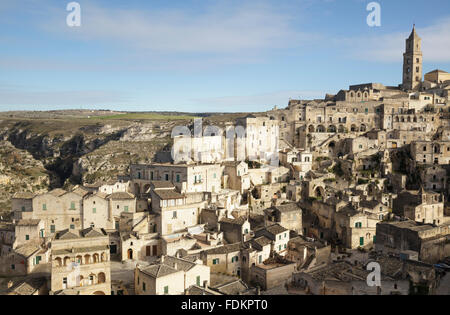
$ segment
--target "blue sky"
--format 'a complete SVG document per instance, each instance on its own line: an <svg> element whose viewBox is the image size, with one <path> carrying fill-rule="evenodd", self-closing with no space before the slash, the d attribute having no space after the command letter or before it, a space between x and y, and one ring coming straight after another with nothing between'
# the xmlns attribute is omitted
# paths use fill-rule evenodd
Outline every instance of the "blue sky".
<svg viewBox="0 0 450 315"><path fill-rule="evenodd" d="M326 93L334 93L352 84L378 82L388 85L397 85L401 82L402 58L406 37L410 34L413 22L423 40L424 70L428 72L437 68L450 71L450 2L446 0L390 0L378 1L381 6L381 27L369 27L366 22L368 1L362 0L163 0L77 0L81 7L81 28L69 28L66 23L68 0L0 0L0 110L45 110L79 108L137 111L230 112L241 111L266 111L274 106L285 107L290 98L321 98Z"/></svg>

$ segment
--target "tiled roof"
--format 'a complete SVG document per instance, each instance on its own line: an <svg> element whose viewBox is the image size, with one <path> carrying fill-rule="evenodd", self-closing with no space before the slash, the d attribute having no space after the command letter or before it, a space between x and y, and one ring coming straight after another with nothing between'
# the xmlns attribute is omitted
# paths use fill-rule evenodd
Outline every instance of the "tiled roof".
<svg viewBox="0 0 450 315"><path fill-rule="evenodd" d="M76 188L72 190L72 192L82 197L83 197L91 193L88 189L82 186L77 186Z"/></svg>
<svg viewBox="0 0 450 315"><path fill-rule="evenodd" d="M219 221L221 223L237 225L242 225L247 221L246 217L240 217L236 219L224 218Z"/></svg>
<svg viewBox="0 0 450 315"><path fill-rule="evenodd" d="M157 265L151 265L147 267L140 269L143 273L155 278L163 277L177 272L179 271L175 269L164 264L159 264Z"/></svg>
<svg viewBox="0 0 450 315"><path fill-rule="evenodd" d="M264 236L260 236L262 237L255 238L250 241L253 242L262 247L267 246L265 245L271 244L272 241L268 238Z"/></svg>
<svg viewBox="0 0 450 315"><path fill-rule="evenodd" d="M225 295L238 295L243 292L247 291L249 289L247 285L241 280L236 280L229 283L219 285L214 287L213 289L214 289L221 293Z"/></svg>
<svg viewBox="0 0 450 315"><path fill-rule="evenodd" d="M41 221L40 219L25 219L21 220L15 225L20 226L34 226L38 225Z"/></svg>
<svg viewBox="0 0 450 315"><path fill-rule="evenodd" d="M301 208L295 203L286 203L288 204L284 204L273 207L281 212L302 211L301 210Z"/></svg>
<svg viewBox="0 0 450 315"><path fill-rule="evenodd" d="M108 246L106 245L98 245L96 246L85 247L81 247L75 248L77 247L56 250L52 250L52 255L59 255L79 253L96 252L101 251L108 250Z"/></svg>
<svg viewBox="0 0 450 315"><path fill-rule="evenodd" d="M13 199L32 199L35 195L34 193L28 192L19 192L15 194L14 193Z"/></svg>
<svg viewBox="0 0 450 315"><path fill-rule="evenodd" d="M17 284L10 288L9 293L9 294L16 295L31 295L35 293L37 291L44 285L47 280L44 278L33 278L31 279L27 279Z"/></svg>
<svg viewBox="0 0 450 315"><path fill-rule="evenodd" d="M175 269L180 270L187 271L191 269L196 266L196 263L187 260L181 259L183 258L178 258L171 256L166 256L165 255L163 264L167 265ZM175 263L177 267L176 269L175 267Z"/></svg>
<svg viewBox="0 0 450 315"><path fill-rule="evenodd" d="M184 198L184 195L181 194L174 190L155 190L154 192L161 200L176 199L180 199Z"/></svg>
<svg viewBox="0 0 450 315"><path fill-rule="evenodd" d="M55 189L49 192L49 194L51 194L56 197L59 197L67 193L68 192L62 189L58 188L56 189Z"/></svg>
<svg viewBox="0 0 450 315"><path fill-rule="evenodd" d="M373 209L380 204L380 202L376 200L366 201L368 200L364 200L359 203L360 208L361 207L366 208Z"/></svg>
<svg viewBox="0 0 450 315"><path fill-rule="evenodd" d="M55 239L60 240L74 239L79 238L78 232L77 234L76 234L68 229L64 230L63 230L56 233L55 238Z"/></svg>
<svg viewBox="0 0 450 315"><path fill-rule="evenodd" d="M276 235L282 233L289 230L287 230L287 229L278 224L275 224L264 228L265 230L274 235Z"/></svg>
<svg viewBox="0 0 450 315"><path fill-rule="evenodd" d="M15 249L14 252L22 256L27 258L33 254L41 249L38 245L25 245Z"/></svg>
<svg viewBox="0 0 450 315"><path fill-rule="evenodd" d="M126 192L116 192L109 195L108 198L114 200L124 200L135 199L135 196L133 194Z"/></svg>
<svg viewBox="0 0 450 315"><path fill-rule="evenodd" d="M205 251L206 254L223 254L240 251L242 245L240 244L242 243L235 243L237 244L233 244L225 245L215 248Z"/></svg>

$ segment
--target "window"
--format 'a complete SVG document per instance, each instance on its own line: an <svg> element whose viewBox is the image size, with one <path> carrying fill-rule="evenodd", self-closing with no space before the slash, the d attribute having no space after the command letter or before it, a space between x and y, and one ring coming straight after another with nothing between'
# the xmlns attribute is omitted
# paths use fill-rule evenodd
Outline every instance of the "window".
<svg viewBox="0 0 450 315"><path fill-rule="evenodd" d="M51 225L50 228L51 233L55 233L55 225Z"/></svg>
<svg viewBox="0 0 450 315"><path fill-rule="evenodd" d="M129 207L128 206L124 206L124 211L127 212L129 211Z"/></svg>
<svg viewBox="0 0 450 315"><path fill-rule="evenodd" d="M42 210L46 211L47 209L47 207L45 203L42 205Z"/></svg>
<svg viewBox="0 0 450 315"><path fill-rule="evenodd" d="M142 287L143 291L146 291L146 285L144 281L142 284Z"/></svg>
<svg viewBox="0 0 450 315"><path fill-rule="evenodd" d="M25 210L25 206L22 206L21 208L24 213Z"/></svg>
<svg viewBox="0 0 450 315"><path fill-rule="evenodd" d="M165 174L165 180L168 181L169 181L169 174Z"/></svg>
<svg viewBox="0 0 450 315"><path fill-rule="evenodd" d="M218 259L213 259L213 265L215 265L219 264L220 260L217 258Z"/></svg>
<svg viewBox="0 0 450 315"><path fill-rule="evenodd" d="M26 235L25 238L27 240L29 240L29 235Z"/></svg>
<svg viewBox="0 0 450 315"><path fill-rule="evenodd" d="M173 219L176 219L177 217L177 213L175 210L173 213Z"/></svg>
<svg viewBox="0 0 450 315"><path fill-rule="evenodd" d="M164 294L168 294L169 292L169 286L165 286L164 289Z"/></svg>
<svg viewBox="0 0 450 315"><path fill-rule="evenodd" d="M260 255L259 258L259 262L261 265L262 261L262 255Z"/></svg>
<svg viewBox="0 0 450 315"><path fill-rule="evenodd" d="M95 215L96 211L96 208L93 208L93 212Z"/></svg>
<svg viewBox="0 0 450 315"><path fill-rule="evenodd" d="M13 263L11 266L12 271L13 270L15 270L15 265Z"/></svg>
<svg viewBox="0 0 450 315"><path fill-rule="evenodd" d="M200 276L197 276L196 279L197 286L200 286L201 285L201 281Z"/></svg>
<svg viewBox="0 0 450 315"><path fill-rule="evenodd" d="M360 237L360 246L363 246L364 244L364 237Z"/></svg>
<svg viewBox="0 0 450 315"><path fill-rule="evenodd" d="M75 206L75 202L71 202L70 206L70 210L76 210Z"/></svg>
<svg viewBox="0 0 450 315"><path fill-rule="evenodd" d="M176 176L176 182L179 183L180 181L180 176L178 173Z"/></svg>
<svg viewBox="0 0 450 315"><path fill-rule="evenodd" d="M70 229L75 229L75 225L71 224L70 227Z"/></svg>

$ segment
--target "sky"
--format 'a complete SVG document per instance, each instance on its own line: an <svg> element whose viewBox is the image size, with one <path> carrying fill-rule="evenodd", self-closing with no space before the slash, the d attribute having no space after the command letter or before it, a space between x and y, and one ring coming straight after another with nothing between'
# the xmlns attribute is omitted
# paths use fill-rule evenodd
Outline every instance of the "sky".
<svg viewBox="0 0 450 315"><path fill-rule="evenodd" d="M323 98L326 93L334 94L352 84L375 82L396 86L401 83L404 46L414 23L422 41L424 57L424 73L438 68L450 72L450 0L380 0L381 25L370 27L367 22L369 0L108 0L79 0L81 26L75 27L67 26L69 0L0 0L0 111L18 110L107 109L125 111L238 112L267 111L275 106L286 107L290 99L306 99Z"/></svg>

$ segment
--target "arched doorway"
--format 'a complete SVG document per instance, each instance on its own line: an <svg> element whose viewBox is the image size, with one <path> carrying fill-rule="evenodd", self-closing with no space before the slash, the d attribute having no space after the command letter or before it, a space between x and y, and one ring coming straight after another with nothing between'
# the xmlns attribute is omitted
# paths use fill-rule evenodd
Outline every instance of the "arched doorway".
<svg viewBox="0 0 450 315"><path fill-rule="evenodd" d="M315 197L318 199L323 199L325 196L325 192L323 188L324 187L319 186L315 188L314 193Z"/></svg>
<svg viewBox="0 0 450 315"><path fill-rule="evenodd" d="M127 254L127 258L130 260L134 259L133 258L133 251L130 247L130 249L128 249Z"/></svg>

